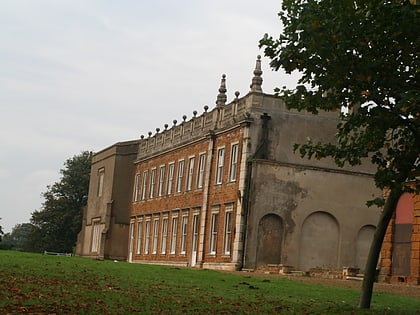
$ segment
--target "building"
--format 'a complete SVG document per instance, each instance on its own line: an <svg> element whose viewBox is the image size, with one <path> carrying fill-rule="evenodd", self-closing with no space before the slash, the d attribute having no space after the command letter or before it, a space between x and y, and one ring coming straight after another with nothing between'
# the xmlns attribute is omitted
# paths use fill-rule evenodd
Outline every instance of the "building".
<svg viewBox="0 0 420 315"><path fill-rule="evenodd" d="M380 277L387 282L395 283L420 284L420 195L406 192L401 195L398 202L396 211L388 227L384 240L381 252L381 268Z"/></svg>
<svg viewBox="0 0 420 315"><path fill-rule="evenodd" d="M99 259L127 260L128 240L129 214L131 199L131 195L133 172L133 164L137 154L139 141L129 141L118 143L93 155L92 162L88 196L88 202L87 206L84 210L82 229L78 236L76 251L77 255Z"/></svg>
<svg viewBox="0 0 420 315"><path fill-rule="evenodd" d="M299 270L308 270L312 268L340 269L344 266L364 267L378 216L378 209L365 207L366 201L379 194L374 184L370 165L340 169L331 160L309 160L293 153L293 144L305 142L309 136L315 141L333 141L339 119L338 113L330 112L317 115L287 109L281 98L262 92L261 60L258 56L249 92L241 98L237 91L233 100L227 104L226 76L222 77L215 108L205 107L201 115L194 111L191 120L184 116L181 122L174 121L172 126L165 125L163 129L133 142L115 145L131 149L119 167L112 168L114 158L99 158L115 150L115 146L95 155L91 176L91 187L83 228L79 238L78 254L82 256L110 257L111 249L118 245L122 251L129 245L124 257L130 262L162 264L231 270L264 268L282 265ZM98 194L101 183L101 168L105 175L105 181L112 183L106 196ZM119 240L114 239L110 232L117 221L121 223ZM117 201L112 191L117 187L121 190L118 197L125 208L109 206ZM121 211L124 220L116 220L117 211ZM116 185L117 179L125 179L124 185ZM135 157L132 150L137 144L138 149ZM125 243L122 233L127 233Z"/></svg>

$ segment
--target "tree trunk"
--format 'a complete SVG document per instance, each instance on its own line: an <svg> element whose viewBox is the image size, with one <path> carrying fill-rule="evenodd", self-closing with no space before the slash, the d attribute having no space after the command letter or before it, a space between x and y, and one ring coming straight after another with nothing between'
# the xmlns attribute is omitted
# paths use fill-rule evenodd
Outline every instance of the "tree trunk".
<svg viewBox="0 0 420 315"><path fill-rule="evenodd" d="M382 245L386 232L388 226L394 212L395 212L398 201L402 193L402 185L395 185L390 191L389 195L386 201L377 226L375 231L374 236L369 253L366 265L359 304L359 308L364 309L370 308L371 301L374 282L376 277L376 269Z"/></svg>

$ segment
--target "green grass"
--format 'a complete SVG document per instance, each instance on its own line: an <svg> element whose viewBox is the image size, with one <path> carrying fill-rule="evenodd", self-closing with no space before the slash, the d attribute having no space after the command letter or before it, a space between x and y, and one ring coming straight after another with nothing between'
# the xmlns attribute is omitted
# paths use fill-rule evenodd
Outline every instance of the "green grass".
<svg viewBox="0 0 420 315"><path fill-rule="evenodd" d="M420 300L381 293L374 293L372 309L363 311L357 309L359 291L306 284L285 279L269 279L221 273L207 270L197 270L106 261L97 261L72 257L61 257L6 251L0 251L0 314L16 313L71 314L263 314L420 314Z"/></svg>

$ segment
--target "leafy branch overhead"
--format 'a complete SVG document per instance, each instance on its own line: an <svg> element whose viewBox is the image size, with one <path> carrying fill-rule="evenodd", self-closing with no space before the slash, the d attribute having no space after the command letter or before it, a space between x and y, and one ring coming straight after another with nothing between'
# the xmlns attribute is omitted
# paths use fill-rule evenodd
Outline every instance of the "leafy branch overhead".
<svg viewBox="0 0 420 315"><path fill-rule="evenodd" d="M415 174L419 174L419 163L415 163L420 150L419 111L420 87L418 82L419 72L419 57L418 50L420 29L418 15L420 7L411 4L407 1L353 1L345 0L339 1L329 0L325 1L283 0L282 10L279 14L284 27L283 33L277 38L265 35L259 46L264 48L265 55L271 58L271 66L275 71L282 67L287 73L300 72L299 85L293 89L277 89L277 93L285 99L288 107L311 112L315 114L320 110L341 112L342 121L337 127L337 143L314 143L309 139L307 143L296 145L295 148L304 156L316 158L333 157L338 166L361 164L366 157L378 167L374 178L379 188L391 187L395 183L414 179Z"/></svg>

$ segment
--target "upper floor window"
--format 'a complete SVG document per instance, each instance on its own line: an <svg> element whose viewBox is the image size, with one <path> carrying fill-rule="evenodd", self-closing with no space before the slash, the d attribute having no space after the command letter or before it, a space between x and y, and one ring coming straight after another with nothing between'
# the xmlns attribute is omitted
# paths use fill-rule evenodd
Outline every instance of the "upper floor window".
<svg viewBox="0 0 420 315"><path fill-rule="evenodd" d="M170 163L169 165L168 176L167 185L167 189L166 191L169 196L172 192L173 181L174 175L174 163Z"/></svg>
<svg viewBox="0 0 420 315"><path fill-rule="evenodd" d="M137 202L139 200L140 186L140 174L136 174L135 177L134 190L134 194L133 198L134 202Z"/></svg>
<svg viewBox="0 0 420 315"><path fill-rule="evenodd" d="M98 188L97 193L98 197L101 197L103 195L104 181L105 170L106 169L102 168L98 170Z"/></svg>
<svg viewBox="0 0 420 315"><path fill-rule="evenodd" d="M190 157L189 160L188 170L187 187L186 186L188 192L189 191L192 189L193 175L194 169L195 157Z"/></svg>
<svg viewBox="0 0 420 315"><path fill-rule="evenodd" d="M216 184L221 184L222 182L223 175L224 159L224 154L225 150L224 148L220 148L218 151L217 161L216 180Z"/></svg>
<svg viewBox="0 0 420 315"><path fill-rule="evenodd" d="M146 194L148 175L148 170L145 170L143 173L142 190L141 200L145 200L146 198Z"/></svg>
<svg viewBox="0 0 420 315"><path fill-rule="evenodd" d="M230 168L229 179L232 183L232 181L236 181L237 173L238 152L238 144L233 144L231 148L231 153Z"/></svg>
<svg viewBox="0 0 420 315"><path fill-rule="evenodd" d="M160 167L159 174L159 179L158 192L158 196L162 196L163 195L163 191L165 175L166 166L164 165Z"/></svg>
<svg viewBox="0 0 420 315"><path fill-rule="evenodd" d="M178 163L178 174L177 183L176 192L181 192L182 188L182 184L184 169L184 160L180 160Z"/></svg>
<svg viewBox="0 0 420 315"><path fill-rule="evenodd" d="M156 177L156 170L155 168L151 170L150 187L149 194L149 198L153 198L154 196L155 185Z"/></svg>
<svg viewBox="0 0 420 315"><path fill-rule="evenodd" d="M198 171L197 184L197 188L203 188L204 176L205 164L206 156L203 152L203 154L200 154L199 159Z"/></svg>

